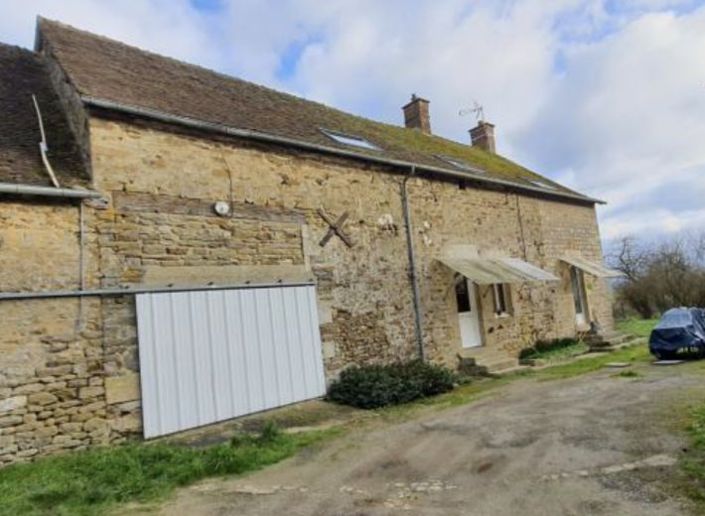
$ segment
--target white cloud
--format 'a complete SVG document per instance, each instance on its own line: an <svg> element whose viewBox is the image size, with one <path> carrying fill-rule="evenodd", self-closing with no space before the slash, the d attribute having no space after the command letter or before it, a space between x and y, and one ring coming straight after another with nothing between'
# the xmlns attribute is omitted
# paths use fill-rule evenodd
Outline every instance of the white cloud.
<svg viewBox="0 0 705 516"><path fill-rule="evenodd" d="M638 0L620 3L607 0L443 0L224 0L221 10L198 11L188 0L62 1L39 0L0 6L0 40L32 46L35 14L39 13L155 51L214 68L391 123L401 123L400 106L415 92L430 99L434 133L467 142L467 129L475 122L457 112L478 99L485 107L486 117L497 125L499 151L583 192L606 199L610 204L600 210L603 236L610 238L624 233L679 230L700 226L705 218L705 210L680 197L678 188L669 188L667 197L658 194L676 183L689 192L688 184L705 184L702 144L705 138L705 8L697 8L696 0Z"/></svg>

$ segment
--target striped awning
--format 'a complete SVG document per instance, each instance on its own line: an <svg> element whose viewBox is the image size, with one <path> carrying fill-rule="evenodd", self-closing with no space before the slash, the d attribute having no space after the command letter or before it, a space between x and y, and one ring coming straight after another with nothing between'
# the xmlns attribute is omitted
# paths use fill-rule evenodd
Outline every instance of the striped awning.
<svg viewBox="0 0 705 516"><path fill-rule="evenodd" d="M560 260L579 269L593 276L600 278L614 278L624 276L621 272L607 267L600 263L591 261L579 256L563 256Z"/></svg>
<svg viewBox="0 0 705 516"><path fill-rule="evenodd" d="M503 257L489 258L481 258L475 255L464 256L456 253L452 255L446 255L439 258L440 262L471 280L478 285L484 285L510 283L519 283L541 281L558 281L559 279L554 275L518 258Z"/></svg>

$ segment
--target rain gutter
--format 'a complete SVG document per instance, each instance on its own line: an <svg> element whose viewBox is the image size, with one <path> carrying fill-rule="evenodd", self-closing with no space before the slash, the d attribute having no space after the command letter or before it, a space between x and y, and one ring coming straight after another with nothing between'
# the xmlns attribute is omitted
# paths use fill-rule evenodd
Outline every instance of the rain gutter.
<svg viewBox="0 0 705 516"><path fill-rule="evenodd" d="M35 196L63 198L66 199L81 199L100 198L101 194L95 191L78 189L64 188L8 183L0 182L0 194L9 194Z"/></svg>

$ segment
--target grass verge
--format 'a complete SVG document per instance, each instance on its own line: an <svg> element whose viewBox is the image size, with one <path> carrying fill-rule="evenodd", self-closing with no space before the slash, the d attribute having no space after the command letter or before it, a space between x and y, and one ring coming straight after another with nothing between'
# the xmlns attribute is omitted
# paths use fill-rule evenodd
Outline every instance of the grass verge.
<svg viewBox="0 0 705 516"><path fill-rule="evenodd" d="M571 362L555 365L539 370L527 369L498 378L490 378L478 380L459 386L450 392L401 405L381 408L373 411L388 420L406 419L425 409L441 410L467 404L489 395L498 388L521 378L532 379L539 381L549 381L565 379L590 373L601 369L611 362L647 363L652 359L645 345L638 345L609 353L589 355ZM640 373L627 373L623 371L621 376L632 377Z"/></svg>
<svg viewBox="0 0 705 516"><path fill-rule="evenodd" d="M609 353L597 355L544 369L536 373L537 378L541 380L552 380L563 379L589 373L600 369L610 362L627 362L631 363L648 362L651 358L647 347L642 345L638 345Z"/></svg>
<svg viewBox="0 0 705 516"><path fill-rule="evenodd" d="M705 405L702 405L692 411L690 423L688 428L690 435L692 444L687 454L681 461L681 467L686 478L682 485L686 495L705 513Z"/></svg>
<svg viewBox="0 0 705 516"><path fill-rule="evenodd" d="M630 318L616 321L615 324L617 331L634 335L640 337L648 338L654 326L658 323L658 319L644 319Z"/></svg>
<svg viewBox="0 0 705 516"><path fill-rule="evenodd" d="M333 434L335 430L320 431L295 434L284 434L267 426L259 436L245 435L234 437L232 442L201 449L169 444L130 444L81 452L39 460L34 463L11 466L0 471L0 514L15 515L92 515L102 513L119 503L153 501L164 497L174 489L209 476L246 473L283 460L303 448Z"/></svg>
<svg viewBox="0 0 705 516"><path fill-rule="evenodd" d="M543 351L539 350L527 356L526 358L543 361L550 364L556 362L564 361L586 353L589 349L588 345L581 341L573 341L571 344Z"/></svg>

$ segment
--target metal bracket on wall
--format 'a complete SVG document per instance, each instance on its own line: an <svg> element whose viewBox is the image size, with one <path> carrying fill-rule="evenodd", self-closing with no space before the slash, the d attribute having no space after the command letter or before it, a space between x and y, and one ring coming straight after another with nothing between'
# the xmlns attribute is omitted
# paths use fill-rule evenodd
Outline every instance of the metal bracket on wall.
<svg viewBox="0 0 705 516"><path fill-rule="evenodd" d="M344 212L336 221L321 208L317 210L320 217L324 219L327 224L328 224L329 228L326 234L318 244L323 248L333 236L336 235L351 249L354 245L354 244L350 237L343 231L343 227L349 216L349 212Z"/></svg>

